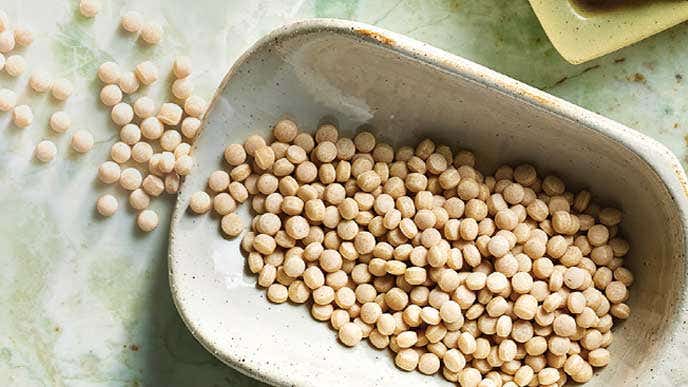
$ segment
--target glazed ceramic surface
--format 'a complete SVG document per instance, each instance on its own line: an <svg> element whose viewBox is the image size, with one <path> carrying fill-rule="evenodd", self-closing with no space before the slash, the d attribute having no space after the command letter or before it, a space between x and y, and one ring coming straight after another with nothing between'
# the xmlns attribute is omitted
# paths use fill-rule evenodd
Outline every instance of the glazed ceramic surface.
<svg viewBox="0 0 688 387"><path fill-rule="evenodd" d="M448 145L475 150L482 172L490 172L500 163L529 161L541 167L541 171L558 173L575 188L589 187L600 201L619 206L626 212L623 231L633 248L626 262L636 275L631 298L632 318L615 329L611 363L589 384L594 386L663 385L682 380L683 371L670 366L686 356L677 349L684 318L685 275L686 179L677 159L659 143L628 128L473 63L406 37L362 24L331 20L316 20L289 25L262 39L233 66L217 93L202 132L194 148L197 164L183 185L172 220L169 257L170 283L177 308L193 335L218 358L245 373L276 384L307 386L340 385L444 385L446 380L396 370L389 351L378 351L364 343L350 350L337 343L334 330L310 317L308 307L269 303L245 267L238 239L223 239L215 215L192 216L187 209L190 194L205 187L209 173L223 167L222 155L225 144L242 141L250 133L269 135L271 125L285 113L297 121L303 130L313 130L323 117L336 122L344 135L352 135L362 124L372 129L380 139L394 145L412 144L427 136ZM251 219L244 205L240 211L247 225Z"/></svg>
<svg viewBox="0 0 688 387"><path fill-rule="evenodd" d="M655 1L637 0L608 1L607 0L529 0L532 6L550 40L564 58L568 61L575 64L583 63L637 42L682 22L688 20L688 1L680 0ZM614 6L584 6L596 2L606 4L610 3Z"/></svg>

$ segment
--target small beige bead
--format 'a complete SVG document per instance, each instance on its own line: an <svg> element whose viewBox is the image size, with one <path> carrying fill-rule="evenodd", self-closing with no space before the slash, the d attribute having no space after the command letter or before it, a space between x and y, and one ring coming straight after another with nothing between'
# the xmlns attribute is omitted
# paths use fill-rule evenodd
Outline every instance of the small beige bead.
<svg viewBox="0 0 688 387"><path fill-rule="evenodd" d="M416 350L412 349L403 349L396 353L395 360L395 364L401 369L405 371L411 371L415 370L419 362L420 356Z"/></svg>
<svg viewBox="0 0 688 387"><path fill-rule="evenodd" d="M159 220L157 213L152 210L143 210L138 214L137 219L137 224L140 230L146 232L150 232L154 230L158 226Z"/></svg>
<svg viewBox="0 0 688 387"><path fill-rule="evenodd" d="M357 324L352 322L347 322L339 329L338 333L338 337L341 342L345 345L349 347L353 347L361 341L363 334L361 327Z"/></svg>
<svg viewBox="0 0 688 387"><path fill-rule="evenodd" d="M119 180L121 172L120 166L116 163L112 161L106 161L99 166L98 171L98 179L105 184L111 184L116 182Z"/></svg>
<svg viewBox="0 0 688 387"><path fill-rule="evenodd" d="M189 56L177 56L173 63L173 72L176 78L180 79L188 77L192 71L192 62Z"/></svg>
<svg viewBox="0 0 688 387"><path fill-rule="evenodd" d="M95 17L98 12L99 12L101 8L101 3L97 0L80 0L79 5L79 10L82 15L87 18L91 18Z"/></svg>
<svg viewBox="0 0 688 387"><path fill-rule="evenodd" d="M141 130L138 125L132 124L125 124L119 132L119 137L125 144L130 145L134 145L141 140Z"/></svg>
<svg viewBox="0 0 688 387"><path fill-rule="evenodd" d="M26 70L26 65L27 67L26 61L22 55L17 54L7 57L6 59L4 68L7 74L12 77L17 77L23 74Z"/></svg>
<svg viewBox="0 0 688 387"><path fill-rule="evenodd" d="M130 71L122 72L117 83L121 91L127 94L133 94L139 89L140 85L138 80L134 72Z"/></svg>
<svg viewBox="0 0 688 387"><path fill-rule="evenodd" d="M70 97L74 89L72 84L69 80L62 78L54 80L51 86L51 95L56 99L60 101L64 101Z"/></svg>
<svg viewBox="0 0 688 387"><path fill-rule="evenodd" d="M156 117L163 123L167 125L177 125L181 120L182 115L182 111L181 107L174 103L169 102L167 103L163 103Z"/></svg>
<svg viewBox="0 0 688 387"><path fill-rule="evenodd" d="M267 296L268 300L274 303L280 304L285 302L288 298L288 291L287 287L281 284L273 284L268 287Z"/></svg>
<svg viewBox="0 0 688 387"><path fill-rule="evenodd" d="M144 138L151 140L155 140L159 139L162 135L164 131L164 127L162 123L155 117L148 117L143 120L140 125L141 132Z"/></svg>
<svg viewBox="0 0 688 387"><path fill-rule="evenodd" d="M27 105L19 105L14 107L13 112L13 122L17 127L24 128L30 126L33 121L33 114L31 108Z"/></svg>
<svg viewBox="0 0 688 387"><path fill-rule="evenodd" d="M123 142L117 142L111 146L110 157L116 162L122 164L129 160L131 156L131 150L130 146Z"/></svg>
<svg viewBox="0 0 688 387"><path fill-rule="evenodd" d="M588 353L588 360L590 364L595 367L603 367L607 366L609 362L610 354L608 350L604 348L598 348Z"/></svg>
<svg viewBox="0 0 688 387"><path fill-rule="evenodd" d="M133 120L134 114L133 108L129 104L124 102L120 102L113 106L111 113L111 118L113 122L117 125L122 126L129 123Z"/></svg>
<svg viewBox="0 0 688 387"><path fill-rule="evenodd" d="M185 100L184 105L184 112L191 117L200 118L204 115L207 107L206 102L204 99L198 96L192 95Z"/></svg>
<svg viewBox="0 0 688 387"><path fill-rule="evenodd" d="M100 215L105 217L109 217L113 215L117 211L118 207L118 203L117 199L113 196L109 194L106 194L99 197L96 203L96 208Z"/></svg>
<svg viewBox="0 0 688 387"><path fill-rule="evenodd" d="M151 117L155 114L156 105L152 98L145 96L143 96L136 99L133 106L133 110L137 117L144 119Z"/></svg>
<svg viewBox="0 0 688 387"><path fill-rule="evenodd" d="M181 100L185 100L191 96L194 90L193 83L187 78L182 79L178 79L173 82L171 88L172 93L177 99Z"/></svg>
<svg viewBox="0 0 688 387"><path fill-rule="evenodd" d="M144 163L149 161L153 155L154 151L150 144L146 142L138 142L133 145L131 151L131 155L132 159L138 163Z"/></svg>
<svg viewBox="0 0 688 387"><path fill-rule="evenodd" d="M49 74L45 71L41 70L33 71L30 77L29 82L30 87L37 93L44 93L50 90L51 84L52 86L52 81Z"/></svg>
<svg viewBox="0 0 688 387"><path fill-rule="evenodd" d="M120 23L121 27L127 32L138 33L142 28L144 24L143 17L139 12L135 11L127 11L121 18Z"/></svg>
<svg viewBox="0 0 688 387"><path fill-rule="evenodd" d="M143 190L139 188L131 192L128 200L131 207L136 210L144 210L149 206L150 202L150 197Z"/></svg>
<svg viewBox="0 0 688 387"><path fill-rule="evenodd" d="M100 92L100 99L103 105L111 107L121 102L122 98L122 93L119 87L113 84L110 84L103 87Z"/></svg>
<svg viewBox="0 0 688 387"><path fill-rule="evenodd" d="M158 70L156 66L153 62L149 61L145 61L136 65L134 72L136 76L141 83L145 85L149 85L157 81L158 77Z"/></svg>
<svg viewBox="0 0 688 387"><path fill-rule="evenodd" d="M187 138L192 139L196 137L200 130L201 125L201 121L199 119L192 117L187 117L182 120L181 129L182 134ZM237 143L233 145L238 145ZM243 148L241 150L243 153ZM243 161L239 163L240 165ZM244 155L245 158L245 152Z"/></svg>
<svg viewBox="0 0 688 387"><path fill-rule="evenodd" d="M162 38L163 32L163 28L159 23L151 21L144 24L140 31L140 36L143 41L149 44L156 44L160 42Z"/></svg>
<svg viewBox="0 0 688 387"><path fill-rule="evenodd" d="M112 84L116 84L118 81L121 73L120 66L114 62L109 61L101 64L97 70L97 75L101 82L107 85Z"/></svg>
<svg viewBox="0 0 688 387"><path fill-rule="evenodd" d="M201 191L197 191L190 196L189 201L189 207L194 213L199 214L203 214L209 211L211 206L211 199L209 195L205 192Z"/></svg>
<svg viewBox="0 0 688 387"><path fill-rule="evenodd" d="M14 28L14 38L16 44L22 47L27 47L32 44L34 39L32 31L26 26L22 25L16 25Z"/></svg>
<svg viewBox="0 0 688 387"><path fill-rule="evenodd" d="M72 135L71 142L71 146L73 150L79 153L86 153L91 150L94 144L94 140L93 136L89 131L85 130L78 130Z"/></svg>
<svg viewBox="0 0 688 387"><path fill-rule="evenodd" d="M242 219L235 213L230 213L222 217L221 224L221 229L227 236L231 237L235 237L239 235L243 231L244 225Z"/></svg>
<svg viewBox="0 0 688 387"><path fill-rule="evenodd" d="M38 160L45 163L52 161L57 153L57 149L55 145L52 141L48 140L43 140L36 145L34 149L34 155L36 158Z"/></svg>

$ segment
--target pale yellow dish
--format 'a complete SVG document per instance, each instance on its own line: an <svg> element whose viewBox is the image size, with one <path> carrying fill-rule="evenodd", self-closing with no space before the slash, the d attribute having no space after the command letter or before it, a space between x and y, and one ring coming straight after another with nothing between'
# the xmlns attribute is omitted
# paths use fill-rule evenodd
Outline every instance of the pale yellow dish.
<svg viewBox="0 0 688 387"><path fill-rule="evenodd" d="M560 54L570 63L579 64L596 58L637 42L687 20L688 20L688 0L645 0L615 1L613 6L603 7L596 10L580 6L581 0L529 0L548 37Z"/></svg>

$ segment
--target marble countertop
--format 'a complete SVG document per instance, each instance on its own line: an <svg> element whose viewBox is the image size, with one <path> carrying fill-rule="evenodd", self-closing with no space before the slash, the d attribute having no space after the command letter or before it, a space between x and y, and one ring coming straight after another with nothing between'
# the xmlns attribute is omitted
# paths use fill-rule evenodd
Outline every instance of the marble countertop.
<svg viewBox="0 0 688 387"><path fill-rule="evenodd" d="M33 126L17 130L6 113L0 115L0 302L6 308L0 316L0 385L33 386L242 386L261 385L214 360L189 334L175 311L168 288L166 259L167 235L172 199L158 199L151 205L161 215L161 226L149 235L139 234L123 193L96 183L96 167L105 160L118 133L97 98L96 67L105 60L114 60L129 68L146 59L154 60L166 73L175 54L184 54L193 57L196 92L208 99L231 64L254 41L279 25L302 18L329 17L357 20L399 32L467 58L614 119L658 139L685 161L686 152L685 126L688 107L688 50L688 25L682 25L603 58L576 67L565 62L549 43L527 1L407 0L197 0L192 2L179 0L102 0L103 8L95 19L86 19L77 14L78 1L6 0L1 4L12 20L29 25L35 33L36 43L23 51L30 69L42 68L73 81L77 91L64 106L57 106L48 96L31 93L26 86L28 74L16 79L0 74L0 86L18 90L20 102L30 104L35 114ZM158 46L146 47L118 29L119 15L130 9L162 22L166 33ZM50 114L61 108L72 114L73 129L90 129L97 142L91 153L80 156L69 150L69 135L51 134L46 123ZM95 198L111 189L120 200L120 212L104 221L94 211ZM58 145L58 158L47 166L32 160L33 146L46 137ZM148 93L161 98L168 94L161 85Z"/></svg>

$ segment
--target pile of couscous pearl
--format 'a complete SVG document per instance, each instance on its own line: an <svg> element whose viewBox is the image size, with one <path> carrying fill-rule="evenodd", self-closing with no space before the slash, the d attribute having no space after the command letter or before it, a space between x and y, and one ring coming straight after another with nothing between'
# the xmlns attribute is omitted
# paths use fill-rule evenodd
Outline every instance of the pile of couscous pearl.
<svg viewBox="0 0 688 387"><path fill-rule="evenodd" d="M116 62L106 62L100 65L97 74L103 85L100 94L101 103L111 109L111 120L119 129L120 140L111 146L110 159L98 167L98 179L105 184L117 184L128 193L128 204L138 212L136 223L141 231L150 232L159 225L159 217L155 211L148 208L152 199L165 194L176 194L182 178L190 173L194 161L191 155L191 144L198 132L206 107L205 99L192 94L193 86L189 79L192 69L189 57L181 56L175 59L172 70L175 79L170 86L174 100L160 103L145 95L124 102L124 97L137 91L141 85L148 87L159 79L159 70L153 62L145 61L135 66L134 71L124 71ZM100 214L107 217L113 215L119 207L117 199L112 194L104 194L97 200L96 207Z"/></svg>
<svg viewBox="0 0 688 387"><path fill-rule="evenodd" d="M221 216L221 228L228 237L239 236L245 228L235 210L240 203L248 202L256 215L241 242L250 271L258 275L257 286L267 289L267 298L274 303L307 304L316 320L330 323L342 344L353 347L365 338L374 348L391 350L398 369L432 375L438 373L464 387L562 386L567 380L584 383L592 378L595 367L604 367L609 362L613 323L629 317L628 290L634 275L622 265L630 244L618 235L622 212L594 204L590 191L568 192L565 183L555 175L540 176L531 164L503 165L488 177L475 170L476 157L467 150L454 151L427 138L414 147L405 146L395 150L368 132L357 133L353 139L342 137L334 125L321 125L313 135L300 131L294 122L285 118L273 127L271 140L252 134L241 144L230 144L224 153L227 169L211 173L207 192L192 193L189 208L198 214L213 210Z"/></svg>

